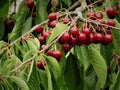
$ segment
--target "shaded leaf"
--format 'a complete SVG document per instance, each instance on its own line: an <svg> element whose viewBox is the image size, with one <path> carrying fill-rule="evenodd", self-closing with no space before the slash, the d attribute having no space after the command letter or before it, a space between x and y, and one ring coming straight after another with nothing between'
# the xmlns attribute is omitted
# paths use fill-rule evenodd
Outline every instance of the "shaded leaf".
<svg viewBox="0 0 120 90"><path fill-rule="evenodd" d="M101 55L99 51L98 53L98 49L97 51L96 48L91 45L90 45L89 49L90 55L90 61L97 75L98 79L98 88L103 88L104 85L106 81L107 75L107 69L106 64L104 59Z"/></svg>
<svg viewBox="0 0 120 90"><path fill-rule="evenodd" d="M2 19L0 19L0 40L3 38L5 26L4 27L4 23Z"/></svg>
<svg viewBox="0 0 120 90"><path fill-rule="evenodd" d="M25 22L23 25L22 31L22 35L29 31L32 25L32 17L29 17Z"/></svg>
<svg viewBox="0 0 120 90"><path fill-rule="evenodd" d="M72 3L72 1L70 0L62 0L62 2L64 2L69 8Z"/></svg>
<svg viewBox="0 0 120 90"><path fill-rule="evenodd" d="M29 88L26 82L20 78L15 76L9 76L10 79L17 85L19 89L24 90L29 90Z"/></svg>

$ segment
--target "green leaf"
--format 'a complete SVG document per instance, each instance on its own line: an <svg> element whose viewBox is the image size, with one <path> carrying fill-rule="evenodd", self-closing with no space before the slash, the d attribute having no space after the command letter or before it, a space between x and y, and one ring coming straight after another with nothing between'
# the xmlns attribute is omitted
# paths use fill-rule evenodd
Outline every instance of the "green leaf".
<svg viewBox="0 0 120 90"><path fill-rule="evenodd" d="M18 14L18 17L16 21L15 25L12 32L9 34L9 40L12 41L16 40L18 38L22 35L23 26L26 19L26 17L28 14L29 9L24 6L22 6L18 11L17 16Z"/></svg>
<svg viewBox="0 0 120 90"><path fill-rule="evenodd" d="M3 12L0 14L0 18L5 17L7 17L9 8L9 0L4 0L0 1L0 12Z"/></svg>
<svg viewBox="0 0 120 90"><path fill-rule="evenodd" d="M39 51L38 48L34 43L34 42L29 39L28 41L27 39L27 42L29 49L33 51L34 52L38 52Z"/></svg>
<svg viewBox="0 0 120 90"><path fill-rule="evenodd" d="M114 48L115 46L115 51L119 56L120 54L120 37L119 39L120 35L120 31L112 29L113 40ZM115 18L116 26L120 28L120 24Z"/></svg>
<svg viewBox="0 0 120 90"><path fill-rule="evenodd" d="M26 52L23 58L23 62L24 61L32 57L32 50L31 50L27 52Z"/></svg>
<svg viewBox="0 0 120 90"><path fill-rule="evenodd" d="M77 57L80 62L79 63L83 65L84 69L85 72L90 64L90 60L89 51L87 46L80 46L82 47L76 46L75 49L75 53L77 56Z"/></svg>
<svg viewBox="0 0 120 90"><path fill-rule="evenodd" d="M111 85L109 90L120 90L120 71L119 74L116 79L115 81L116 82Z"/></svg>
<svg viewBox="0 0 120 90"><path fill-rule="evenodd" d="M69 8L71 6L72 2L71 0L62 0L62 2L64 2Z"/></svg>
<svg viewBox="0 0 120 90"><path fill-rule="evenodd" d="M47 60L48 67L53 74L56 80L57 79L59 78L61 74L59 64L55 58L48 56L43 55L46 57L46 62Z"/></svg>
<svg viewBox="0 0 120 90"><path fill-rule="evenodd" d="M0 40L3 38L5 26L4 27L4 23L2 19L0 19Z"/></svg>
<svg viewBox="0 0 120 90"><path fill-rule="evenodd" d="M33 37L35 38L33 39L28 39L31 40L34 44L34 46L35 44L38 50L40 49L40 43L38 39L38 38Z"/></svg>
<svg viewBox="0 0 120 90"><path fill-rule="evenodd" d="M47 90L53 90L52 87L52 81L50 72L48 67L45 68L45 69L47 76L48 81L47 79L47 81L48 85Z"/></svg>
<svg viewBox="0 0 120 90"><path fill-rule="evenodd" d="M97 83L98 87L99 88L103 88L104 85L106 81L107 75L107 69L106 64L104 59L101 55L99 51L98 53L98 50L94 47L91 45L89 47L90 57L90 61L97 75L98 79L98 85Z"/></svg>
<svg viewBox="0 0 120 90"><path fill-rule="evenodd" d="M40 90L40 85L39 87L40 83L40 82L37 70L35 60L33 60L31 64L30 70L27 78L27 82L30 88L30 90Z"/></svg>
<svg viewBox="0 0 120 90"><path fill-rule="evenodd" d="M80 88L80 80L81 82L80 76L79 67L77 65L77 59L74 55L70 54L67 59L67 62L65 71L64 75L67 87L68 87L68 90L79 90Z"/></svg>
<svg viewBox="0 0 120 90"><path fill-rule="evenodd" d="M32 17L29 17L25 22L23 25L22 34L22 35L29 31L32 25Z"/></svg>
<svg viewBox="0 0 120 90"><path fill-rule="evenodd" d="M36 0L36 7L38 11L38 13L36 19L35 18L36 24L37 24L44 21L48 18L47 8L48 4L50 1L51 0Z"/></svg>
<svg viewBox="0 0 120 90"><path fill-rule="evenodd" d="M47 41L47 45L48 44L61 34L63 32L67 29L67 25L59 23L58 23L54 29L53 28L52 34L48 37Z"/></svg>
<svg viewBox="0 0 120 90"><path fill-rule="evenodd" d="M29 88L26 82L20 78L15 76L9 76L10 79L17 85L20 90L29 90Z"/></svg>

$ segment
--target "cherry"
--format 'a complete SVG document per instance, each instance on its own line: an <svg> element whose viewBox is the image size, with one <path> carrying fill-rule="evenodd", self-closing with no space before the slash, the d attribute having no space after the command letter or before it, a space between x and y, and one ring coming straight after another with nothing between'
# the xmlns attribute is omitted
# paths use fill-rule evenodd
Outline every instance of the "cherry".
<svg viewBox="0 0 120 90"><path fill-rule="evenodd" d="M69 23L70 21L71 23L71 19L68 17L66 18L64 18L62 22L65 24Z"/></svg>
<svg viewBox="0 0 120 90"><path fill-rule="evenodd" d="M88 18L94 20L96 20L96 16L94 12L89 12L87 15Z"/></svg>
<svg viewBox="0 0 120 90"><path fill-rule="evenodd" d="M41 33L43 30L43 26L39 25L41 26L38 26L35 30L36 33Z"/></svg>
<svg viewBox="0 0 120 90"><path fill-rule="evenodd" d="M55 19L54 22L53 20L50 24L50 27L54 28L56 26L57 22Z"/></svg>
<svg viewBox="0 0 120 90"><path fill-rule="evenodd" d="M79 35L79 29L77 27L73 27L70 29L70 33L71 33L73 37L75 37Z"/></svg>
<svg viewBox="0 0 120 90"><path fill-rule="evenodd" d="M117 15L117 10L116 12L114 8L110 8L106 10L107 15L110 19L114 19Z"/></svg>
<svg viewBox="0 0 120 90"><path fill-rule="evenodd" d="M41 60L37 60L37 67L40 69L44 69L44 66Z"/></svg>
<svg viewBox="0 0 120 90"><path fill-rule="evenodd" d="M63 34L60 39L60 43L62 44L70 41L70 34L66 32L66 33Z"/></svg>
<svg viewBox="0 0 120 90"><path fill-rule="evenodd" d="M59 63L61 60L62 56L62 52L59 50L54 50L53 53L53 57L57 59Z"/></svg>
<svg viewBox="0 0 120 90"><path fill-rule="evenodd" d="M95 39L95 36L92 32L89 36L87 41L90 43L93 43Z"/></svg>
<svg viewBox="0 0 120 90"><path fill-rule="evenodd" d="M85 33L80 33L77 39L77 45L80 45L85 44L85 43L87 39L87 37Z"/></svg>
<svg viewBox="0 0 120 90"><path fill-rule="evenodd" d="M95 12L95 17L98 19L102 19L103 18L103 14L100 12L96 13Z"/></svg>
<svg viewBox="0 0 120 90"><path fill-rule="evenodd" d="M32 8L34 7L34 1L30 0L27 0L25 4L27 7Z"/></svg>
<svg viewBox="0 0 120 90"><path fill-rule="evenodd" d="M101 33L96 33L95 36L95 43L101 43L103 41L103 37Z"/></svg>
<svg viewBox="0 0 120 90"><path fill-rule="evenodd" d="M111 31L107 28L106 27L105 31L107 34L111 34Z"/></svg>
<svg viewBox="0 0 120 90"><path fill-rule="evenodd" d="M118 4L117 6L116 4L116 9L119 10L120 10L120 4Z"/></svg>
<svg viewBox="0 0 120 90"><path fill-rule="evenodd" d="M82 29L82 33L84 33L88 36L89 36L91 32L90 28L86 27Z"/></svg>
<svg viewBox="0 0 120 90"><path fill-rule="evenodd" d="M65 52L66 52L70 51L71 47L68 43L67 44L63 44L62 47Z"/></svg>
<svg viewBox="0 0 120 90"><path fill-rule="evenodd" d="M106 24L106 21L102 19L99 19L99 23L104 24Z"/></svg>
<svg viewBox="0 0 120 90"><path fill-rule="evenodd" d="M12 30L14 26L14 21L11 19L7 19L7 21L6 19L4 23L5 25L5 30L10 33Z"/></svg>
<svg viewBox="0 0 120 90"><path fill-rule="evenodd" d="M107 25L111 26L115 26L115 21L111 19L110 18L107 22Z"/></svg>
<svg viewBox="0 0 120 90"><path fill-rule="evenodd" d="M47 64L47 62L45 61L37 60L37 67L40 69L44 70L44 66L48 65Z"/></svg>
<svg viewBox="0 0 120 90"><path fill-rule="evenodd" d="M49 21L52 21L57 19L57 14L55 13L50 13L48 17Z"/></svg>
<svg viewBox="0 0 120 90"><path fill-rule="evenodd" d="M75 44L76 46L77 39L75 37L71 36L70 43L69 41L70 45L74 46Z"/></svg>
<svg viewBox="0 0 120 90"><path fill-rule="evenodd" d="M46 41L46 39L42 36L39 38L40 44L44 44Z"/></svg>
<svg viewBox="0 0 120 90"><path fill-rule="evenodd" d="M107 34L103 36L103 44L102 42L103 45L107 45L113 41L113 39L112 34Z"/></svg>
<svg viewBox="0 0 120 90"><path fill-rule="evenodd" d="M49 56L53 56L53 51L52 50L48 50L46 54Z"/></svg>
<svg viewBox="0 0 120 90"><path fill-rule="evenodd" d="M47 39L47 38L50 34L50 33L46 31L45 30L42 34L45 39Z"/></svg>

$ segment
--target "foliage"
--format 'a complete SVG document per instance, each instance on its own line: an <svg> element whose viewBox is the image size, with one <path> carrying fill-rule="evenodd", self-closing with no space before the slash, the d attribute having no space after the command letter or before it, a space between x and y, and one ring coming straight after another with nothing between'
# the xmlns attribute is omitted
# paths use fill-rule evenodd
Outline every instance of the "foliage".
<svg viewBox="0 0 120 90"><path fill-rule="evenodd" d="M68 13L64 15L63 11L69 12L66 10L78 1L76 0L59 0L59 4L57 7L51 6L51 0L33 0L36 6L31 8L27 7L26 2L28 0L23 0L20 5L18 11L11 14L9 14L9 10L10 6L14 4L17 0L1 0L0 7L0 36L0 90L80 90L119 90L120 88L120 30L120 24L119 20L120 14L114 19L116 24L117 30L113 27L111 30L113 37L113 42L105 46L100 43L93 43L89 45L75 45L67 52L64 51L61 44L59 44L59 36L64 32L71 27L69 22L66 24L62 23L58 23L55 28L52 28L47 26L49 22L41 24L43 22L47 19L50 12L55 12L59 13L60 11L60 16L58 16L62 21L64 17L70 17L74 23L75 24L73 16ZM93 10L97 12L100 10L103 11L105 21L109 19L108 18L103 8L109 8L110 6L114 7L120 2L118 1L114 1L105 0L101 5L97 4ZM38 25L42 25L46 32L52 30L51 35L47 37L46 42L46 48L42 48L42 44L39 37L44 33L35 33L35 27L40 26ZM51 50L55 50L57 49L61 50L62 54L61 62L55 58L47 54L48 48ZM5 19L14 19L14 26L11 32L6 32ZM38 68L38 60L44 63L43 68ZM81 28L84 23L80 21L78 21L79 26L78 27L81 33ZM87 10L81 13L85 17L88 12ZM36 16L32 16L34 11L36 11ZM109 1L110 5L111 6L105 4ZM92 0L93 3L97 0ZM87 2L88 4L91 2Z"/></svg>

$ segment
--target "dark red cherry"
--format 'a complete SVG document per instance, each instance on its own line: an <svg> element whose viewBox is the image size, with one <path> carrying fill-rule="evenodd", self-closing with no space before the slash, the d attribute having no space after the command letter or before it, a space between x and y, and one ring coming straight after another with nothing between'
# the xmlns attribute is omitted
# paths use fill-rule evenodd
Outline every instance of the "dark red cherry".
<svg viewBox="0 0 120 90"><path fill-rule="evenodd" d="M88 18L94 20L96 20L96 17L95 12L89 12L87 15Z"/></svg>
<svg viewBox="0 0 120 90"><path fill-rule="evenodd" d="M103 45L107 45L113 41L113 39L112 34L107 34L103 36Z"/></svg>
<svg viewBox="0 0 120 90"><path fill-rule="evenodd" d="M38 26L35 30L36 33L41 33L43 30L43 26L39 25L41 26Z"/></svg>
<svg viewBox="0 0 120 90"><path fill-rule="evenodd" d="M74 37L78 36L79 34L79 29L76 27L72 27L70 30L70 34Z"/></svg>
<svg viewBox="0 0 120 90"><path fill-rule="evenodd" d="M32 8L34 7L34 1L32 0L27 0L25 4L26 4L27 7Z"/></svg>
<svg viewBox="0 0 120 90"><path fill-rule="evenodd" d="M57 19L57 14L55 13L50 13L48 17L49 21L52 21Z"/></svg>
<svg viewBox="0 0 120 90"><path fill-rule="evenodd" d="M85 33L80 33L77 39L77 45L80 45L85 44L85 43L87 39L87 37Z"/></svg>
<svg viewBox="0 0 120 90"><path fill-rule="evenodd" d="M88 36L89 36L91 32L90 28L86 27L82 29L82 33L84 33Z"/></svg>
<svg viewBox="0 0 120 90"><path fill-rule="evenodd" d="M70 51L71 47L68 43L67 44L63 44L62 47L65 52L66 52Z"/></svg>
<svg viewBox="0 0 120 90"><path fill-rule="evenodd" d="M95 12L95 17L98 19L102 19L103 18L103 14L100 12L96 13Z"/></svg>
<svg viewBox="0 0 120 90"><path fill-rule="evenodd" d="M115 21L111 19L110 18L107 22L107 25L111 26L115 26Z"/></svg>
<svg viewBox="0 0 120 90"><path fill-rule="evenodd" d="M39 38L40 44L44 44L46 41L46 39L42 36Z"/></svg>
<svg viewBox="0 0 120 90"><path fill-rule="evenodd" d="M57 59L59 63L61 60L62 56L62 52L59 50L54 50L53 53L53 57Z"/></svg>
<svg viewBox="0 0 120 90"><path fill-rule="evenodd" d="M52 21L50 24L51 28L54 28L56 26L57 22L56 20Z"/></svg>
<svg viewBox="0 0 120 90"><path fill-rule="evenodd" d="M100 33L96 33L95 36L95 43L101 43L103 40L103 35Z"/></svg>

